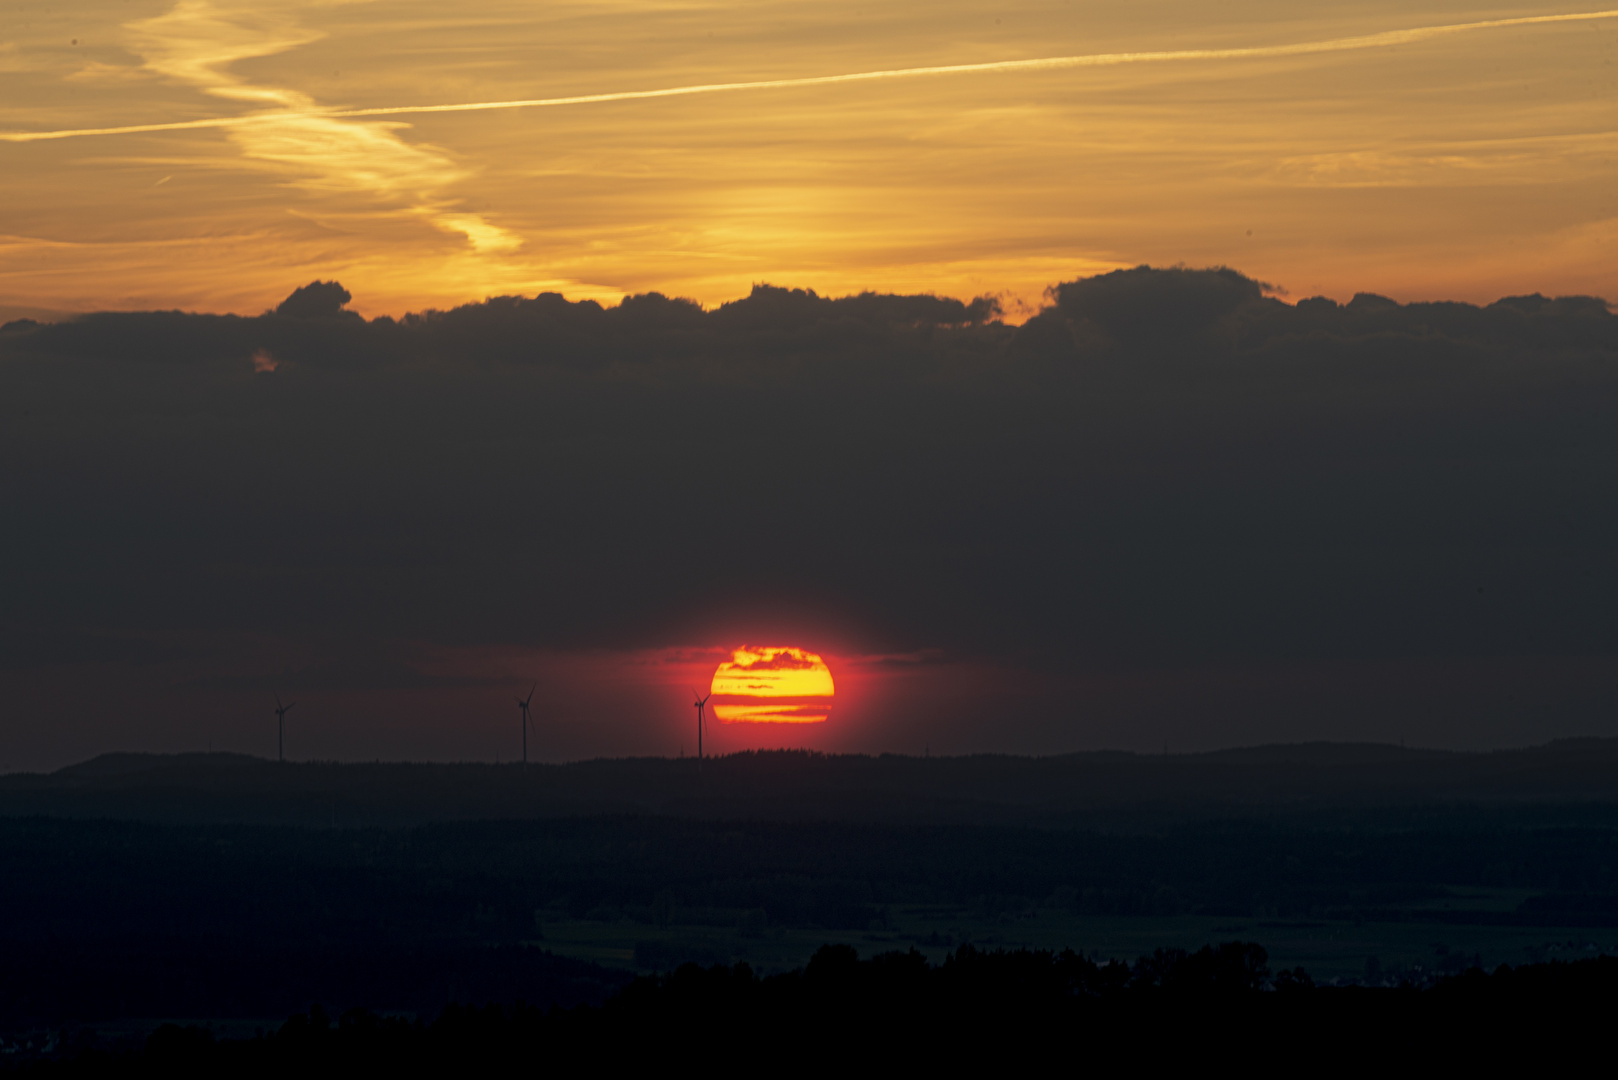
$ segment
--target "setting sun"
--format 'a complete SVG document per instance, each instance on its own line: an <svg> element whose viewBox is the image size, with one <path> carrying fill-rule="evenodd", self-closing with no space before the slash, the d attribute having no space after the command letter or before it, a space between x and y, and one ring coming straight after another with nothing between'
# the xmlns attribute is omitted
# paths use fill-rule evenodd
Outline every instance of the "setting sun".
<svg viewBox="0 0 1618 1080"><path fill-rule="evenodd" d="M830 670L820 656L795 647L773 646L765 647L741 646L716 669L711 684L714 715L723 723L820 723L827 720L835 692Z"/></svg>

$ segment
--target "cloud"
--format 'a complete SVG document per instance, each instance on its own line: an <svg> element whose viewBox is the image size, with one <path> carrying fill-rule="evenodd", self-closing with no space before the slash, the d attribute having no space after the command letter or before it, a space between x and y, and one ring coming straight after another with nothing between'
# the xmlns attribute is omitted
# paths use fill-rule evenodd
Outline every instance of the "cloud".
<svg viewBox="0 0 1618 1080"><path fill-rule="evenodd" d="M156 74L222 98L263 106L306 107L313 103L297 91L252 84L228 70L236 62L271 56L317 41L322 35L259 7L222 7L213 0L179 0L167 13L131 23L125 28L133 48L142 56L146 68Z"/></svg>
<svg viewBox="0 0 1618 1080"><path fill-rule="evenodd" d="M522 240L479 214L464 211L444 192L471 175L444 150L404 141L399 132L409 126L395 122L362 122L338 117L301 90L251 81L233 70L240 62L279 54L319 41L322 36L272 8L205 0L179 0L166 13L125 26L130 48L143 58L143 71L216 97L256 108L223 128L246 162L287 177L288 183L312 192L363 197L384 209L402 207L442 231L465 236L475 252L497 254L520 248ZM172 130L172 125L145 126L144 130Z"/></svg>
<svg viewBox="0 0 1618 1080"><path fill-rule="evenodd" d="M275 314L286 318L315 319L325 319L345 317L360 318L356 314L345 311L345 307L352 299L352 295L336 281L317 281L296 289L275 308Z"/></svg>
<svg viewBox="0 0 1618 1080"><path fill-rule="evenodd" d="M97 84L115 84L140 82L150 78L150 73L139 66L123 64L112 64L96 61L87 61L76 71L64 77L67 81Z"/></svg>
<svg viewBox="0 0 1618 1080"><path fill-rule="evenodd" d="M1193 270L1180 267L1163 270L1144 266L1057 285L1052 291L1059 313L1067 318L1087 323L1109 336L1128 343L1175 342L1205 332L1240 309L1255 307L1262 302L1266 286L1227 268Z"/></svg>
<svg viewBox="0 0 1618 1080"><path fill-rule="evenodd" d="M890 69L820 76L698 84L645 90L614 91L547 98L320 110L323 116L345 119L393 115L450 113L572 106L722 93L829 86L852 83L949 76L1035 72L1128 65L1283 58L1396 47L1454 35L1501 29L1618 18L1618 9L1538 15L1399 29L1342 38L1245 47L1119 52ZM254 122L252 118L223 117L200 120L92 129L0 133L0 139L20 141L217 127L226 128ZM183 0L171 14L190 21L198 11L211 20L210 0ZM197 70L216 78L212 60L203 63L192 60L185 73L195 78ZM207 46L216 46L221 38L235 41L235 32L206 39ZM284 104L306 109L313 105L305 99ZM231 86L232 93L250 93L244 89ZM171 16L149 22L158 24Z"/></svg>
<svg viewBox="0 0 1618 1080"><path fill-rule="evenodd" d="M0 497L10 509L0 587L6 632L67 641L260 635L317 655L330 646L632 650L754 640L797 641L828 653L879 655L921 677L960 660L1033 672L1016 685L1053 740L1083 717L1188 714L1228 728L1265 700L1313 733L1300 702L1337 700L1345 671L1403 672L1392 710L1436 707L1409 688L1459 701L1493 671L1548 670L1618 656L1615 487L1618 483L1618 320L1598 298L1517 296L1490 305L1397 303L1373 295L1283 303L1234 269L1141 268L1055 285L1052 308L1020 329L993 322L990 306L932 297L828 296L768 285L714 310L650 293L611 307L544 293L371 322L343 313L347 290L317 282L260 317L114 312L0 333ZM1612 714L1614 687L1582 677L1555 685L1520 676L1570 717Z"/></svg>
<svg viewBox="0 0 1618 1080"><path fill-rule="evenodd" d="M744 646L737 648L732 660L723 666L727 670L747 672L812 670L820 665L820 659L791 647L781 648ZM754 688L768 688L762 685Z"/></svg>

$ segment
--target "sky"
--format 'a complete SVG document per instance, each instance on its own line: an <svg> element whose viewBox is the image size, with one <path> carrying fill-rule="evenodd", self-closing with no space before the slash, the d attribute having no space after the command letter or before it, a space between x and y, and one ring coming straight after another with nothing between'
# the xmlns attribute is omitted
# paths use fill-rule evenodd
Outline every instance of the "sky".
<svg viewBox="0 0 1618 1080"><path fill-rule="evenodd" d="M837 295L861 291L1001 296L1009 320L1031 315L1051 283L1136 264L1232 265L1295 296L1373 291L1399 299L1489 300L1523 292L1615 294L1618 14L1562 5L1223 2L863 3L478 2L207 0L4 0L0 30L0 127L8 136L225 120L233 125L1 142L0 315L152 308L257 314L313 278L342 280L368 317L546 290L607 301L652 289L717 305L764 281ZM655 97L454 112L341 113L565 98L962 66L976 70Z"/></svg>
<svg viewBox="0 0 1618 1080"><path fill-rule="evenodd" d="M1163 751L1333 738L1477 749L1618 732L1618 576L1614 575L1618 330L1607 300L1618 296L1618 11L1552 6L1225 3L841 4L273 2L0 0L0 653L0 771L54 768L110 750L275 752L274 702L288 700L287 754L298 759L512 760L521 750L519 698L535 687L533 759L695 752L694 695L716 691L705 751L787 746L871 753ZM820 658L804 686L749 703L715 672L742 656ZM730 723L760 709L811 723Z"/></svg>
<svg viewBox="0 0 1618 1080"><path fill-rule="evenodd" d="M370 322L347 310L341 285L305 286L262 317L115 312L0 331L0 501L8 510L0 560L0 768L50 768L112 749L274 751L273 702L292 700L287 753L299 759L513 760L521 751L519 699L535 687L534 759L695 752L694 697L714 690L713 706L790 706L810 723L738 723L711 711L705 752L785 746L872 753L1049 753L1108 748L1155 752L1325 739L1480 749L1618 732L1618 512L1618 317L1599 298L1523 296L1484 304L1276 298L1238 271L1137 268L1058 283L1048 310L1013 328L984 303L872 293L836 299L768 286L713 309L651 293L611 306L552 293ZM727 661L782 695L737 700Z"/></svg>

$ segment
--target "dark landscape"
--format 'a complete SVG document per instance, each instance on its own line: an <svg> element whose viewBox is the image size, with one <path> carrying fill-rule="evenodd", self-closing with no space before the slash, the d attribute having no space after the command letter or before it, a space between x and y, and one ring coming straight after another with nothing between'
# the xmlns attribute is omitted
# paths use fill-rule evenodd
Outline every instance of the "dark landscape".
<svg viewBox="0 0 1618 1080"><path fill-rule="evenodd" d="M281 764L232 755L110 755L53 773L0 777L1 1026L10 1058L114 1069L163 1023L148 1051L214 1067L279 1068L301 1055L449 1053L457 1024L485 1025L490 1048L542 1037L564 1048L625 1023L650 1039L684 1009L754 1010L756 1039L785 1015L834 1009L865 1015L843 999L858 987L936 1025L980 999L999 1023L1025 1026L1088 1001L1130 1026L1162 1021L1160 998L1357 993L1342 1004L1303 1006L1311 1023L1362 1009L1405 1032L1422 1015L1439 1024L1459 994L1489 1007L1524 996L1609 1001L1618 980L1602 956L1618 953L1618 741L1590 739L1514 751L1458 753L1369 745L1278 746L1192 755L928 758L765 752L706 760L597 760L562 766Z"/></svg>

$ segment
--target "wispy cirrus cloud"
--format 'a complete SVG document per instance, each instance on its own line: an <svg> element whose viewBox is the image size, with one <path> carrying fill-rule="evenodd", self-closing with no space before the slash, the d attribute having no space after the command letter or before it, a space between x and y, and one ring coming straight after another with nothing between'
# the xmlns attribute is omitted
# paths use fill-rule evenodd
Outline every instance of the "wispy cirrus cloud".
<svg viewBox="0 0 1618 1080"><path fill-rule="evenodd" d="M800 88L927 77L1044 72L1071 69L1180 62L1261 60L1389 48L1465 33L1551 24L1618 19L1618 8L1413 27L1340 38L1242 47L1114 52L944 65L933 65L792 78L706 83L644 90L616 91L543 98L319 110L321 117L347 119L394 115L448 113L570 106L734 92ZM19 141L221 127L252 126L265 118L257 116L237 116L140 125L33 132L0 132L0 140ZM264 101L288 108L315 109L314 101L299 94L300 102L265 96ZM183 0L171 14L147 23L159 23L184 9L210 9L209 0ZM263 90L234 84L232 91L216 90L222 96L256 101L249 94ZM181 62L188 73L198 60L186 56Z"/></svg>
<svg viewBox="0 0 1618 1080"><path fill-rule="evenodd" d="M232 69L242 61L276 55L320 40L321 34L272 9L222 5L212 0L182 0L164 14L127 25L130 47L141 56L145 70L212 96L260 108L225 130L245 160L288 176L291 185L310 191L367 196L389 208L415 213L439 230L463 235L477 252L498 253L519 248L522 239L479 215L460 208L448 190L471 173L440 148L406 142L398 132L409 125L388 121L363 121L337 116L301 90L251 81Z"/></svg>

